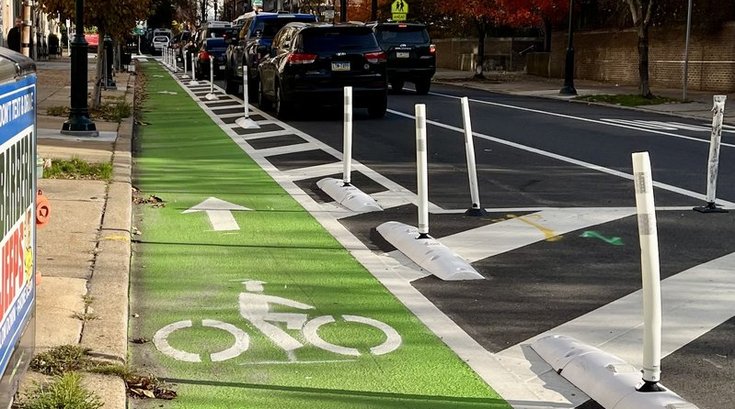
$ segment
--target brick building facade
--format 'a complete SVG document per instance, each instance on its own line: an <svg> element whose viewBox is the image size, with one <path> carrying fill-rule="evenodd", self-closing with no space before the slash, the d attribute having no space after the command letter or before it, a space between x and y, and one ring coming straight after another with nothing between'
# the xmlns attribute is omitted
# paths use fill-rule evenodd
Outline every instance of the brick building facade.
<svg viewBox="0 0 735 409"><path fill-rule="evenodd" d="M637 35L634 29L626 30L577 32L574 36L575 62L575 78L611 82L623 85L637 85L639 81L638 68ZM694 90L711 91L727 93L735 90L735 21L724 25L720 32L704 34L692 32L690 36L688 72L688 88ZM683 77L685 38L685 27L651 29L649 43L649 74L652 87L669 88L681 88ZM552 78L563 78L567 38L567 32L555 32L552 37L552 51L548 53L532 52L520 54L517 50L513 55L514 68L521 69L525 66L527 73ZM469 70L474 68L472 53L476 48L476 40L437 40L438 67Z"/></svg>

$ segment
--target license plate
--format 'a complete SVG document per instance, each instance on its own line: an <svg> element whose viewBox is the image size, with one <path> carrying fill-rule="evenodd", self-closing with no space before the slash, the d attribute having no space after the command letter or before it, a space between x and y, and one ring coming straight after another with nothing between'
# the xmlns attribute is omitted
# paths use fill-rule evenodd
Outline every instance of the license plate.
<svg viewBox="0 0 735 409"><path fill-rule="evenodd" d="M396 52L396 58L409 58L410 56L409 52Z"/></svg>
<svg viewBox="0 0 735 409"><path fill-rule="evenodd" d="M332 62L331 65L332 71L349 71L350 69L350 64L349 60L344 62Z"/></svg>
<svg viewBox="0 0 735 409"><path fill-rule="evenodd" d="M226 69L225 68L225 65L219 65L219 69L222 70Z"/></svg>

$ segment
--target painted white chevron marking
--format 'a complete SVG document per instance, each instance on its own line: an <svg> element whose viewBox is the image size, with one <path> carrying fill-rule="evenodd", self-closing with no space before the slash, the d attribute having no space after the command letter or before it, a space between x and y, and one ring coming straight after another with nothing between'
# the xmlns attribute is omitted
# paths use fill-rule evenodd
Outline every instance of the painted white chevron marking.
<svg viewBox="0 0 735 409"><path fill-rule="evenodd" d="M450 248L470 263L544 240L552 240L565 233L627 217L635 214L635 208L558 208L544 210L539 212L517 217L485 226L465 231L438 239L446 246Z"/></svg>
<svg viewBox="0 0 735 409"><path fill-rule="evenodd" d="M378 202L378 204L385 209L396 207L408 204L416 204L417 200L417 195L410 191L402 188L399 190L391 190L375 193L370 195ZM433 213L438 212L442 212L442 208L430 202L429 203L429 212Z"/></svg>

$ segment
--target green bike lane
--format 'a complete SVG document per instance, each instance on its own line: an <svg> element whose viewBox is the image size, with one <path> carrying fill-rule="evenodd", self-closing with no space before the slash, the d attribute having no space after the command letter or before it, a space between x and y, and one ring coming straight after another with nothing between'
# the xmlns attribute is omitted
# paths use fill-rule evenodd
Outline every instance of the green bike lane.
<svg viewBox="0 0 735 409"><path fill-rule="evenodd" d="M174 384L179 397L162 405L173 408L475 408L506 408L510 407L455 354L400 303L307 212L221 130L158 63L150 62L139 65L146 79L141 126L136 141L134 178L143 198L153 194L163 200L166 206L142 204L137 207L134 224L140 232L135 244L132 276L130 337L153 341L130 346L133 366ZM230 212L184 212L212 197L248 209ZM237 230L214 230L210 217L222 217ZM162 402L130 401L133 407L159 406Z"/></svg>

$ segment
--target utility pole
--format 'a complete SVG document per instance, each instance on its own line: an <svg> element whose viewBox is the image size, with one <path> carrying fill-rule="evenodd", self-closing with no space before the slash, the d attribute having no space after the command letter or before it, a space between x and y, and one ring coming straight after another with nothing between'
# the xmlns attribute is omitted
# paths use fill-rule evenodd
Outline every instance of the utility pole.
<svg viewBox="0 0 735 409"><path fill-rule="evenodd" d="M569 17L568 40L568 46L566 51L565 70L565 77L564 84L559 93L561 95L569 95L567 96L577 95L573 80L574 74L574 59L573 36L573 0L569 0Z"/></svg>

